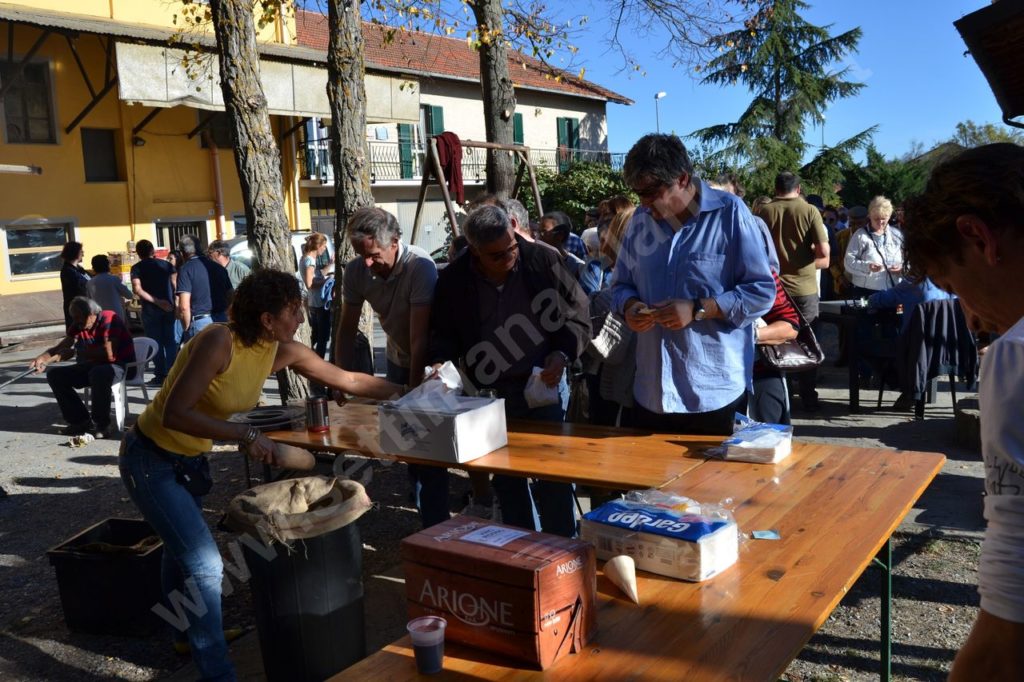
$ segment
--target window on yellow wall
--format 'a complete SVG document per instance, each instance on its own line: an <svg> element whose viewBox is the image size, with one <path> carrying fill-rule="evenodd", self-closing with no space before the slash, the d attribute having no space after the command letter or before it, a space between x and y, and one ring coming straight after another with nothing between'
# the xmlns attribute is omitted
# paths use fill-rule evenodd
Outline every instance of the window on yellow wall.
<svg viewBox="0 0 1024 682"><path fill-rule="evenodd" d="M3 117L6 142L12 144L37 143L54 143L56 139L51 95L49 62L35 62L26 65L20 77L14 80L10 88L3 98ZM7 83L14 79L19 61L0 61L0 83Z"/></svg>
<svg viewBox="0 0 1024 682"><path fill-rule="evenodd" d="M0 225L6 242L8 261L8 271L12 277L29 276L45 274L58 274L62 265L60 254L65 243L71 239L72 225L68 223L53 223L44 221L35 223Z"/></svg>
<svg viewBox="0 0 1024 682"><path fill-rule="evenodd" d="M206 131L211 135L216 146L220 149L234 149L233 132L230 118L226 112L216 112L211 115L210 112L202 111L196 111L200 122L210 117L202 133L198 135L202 148L207 148L206 135Z"/></svg>
<svg viewBox="0 0 1024 682"><path fill-rule="evenodd" d="M83 157L86 182L110 182L124 180L119 157L116 131L111 129L105 129L81 128Z"/></svg>

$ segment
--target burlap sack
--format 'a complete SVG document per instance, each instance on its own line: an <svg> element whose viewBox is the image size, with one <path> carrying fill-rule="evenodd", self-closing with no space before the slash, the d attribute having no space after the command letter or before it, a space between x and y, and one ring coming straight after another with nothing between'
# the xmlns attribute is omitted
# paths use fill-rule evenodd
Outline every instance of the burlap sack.
<svg viewBox="0 0 1024 682"><path fill-rule="evenodd" d="M226 525L235 531L262 536L287 545L290 541L315 537L338 529L354 522L373 506L362 485L355 481L319 476L313 476L279 481L255 487L235 497L230 503L225 520Z"/></svg>

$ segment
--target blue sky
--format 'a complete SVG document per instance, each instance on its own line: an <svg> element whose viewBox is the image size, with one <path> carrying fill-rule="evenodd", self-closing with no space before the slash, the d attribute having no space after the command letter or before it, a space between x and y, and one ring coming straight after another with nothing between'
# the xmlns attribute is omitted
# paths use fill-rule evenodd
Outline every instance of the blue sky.
<svg viewBox="0 0 1024 682"><path fill-rule="evenodd" d="M804 18L817 25L833 24L833 35L860 25L863 33L858 52L849 58L853 79L867 84L858 96L834 104L826 113L825 144L833 144L874 124L880 126L873 140L886 157L903 156L915 140L927 146L951 137L958 122L971 119L978 123L1001 123L1001 113L985 80L954 27L953 21L988 4L988 0L830 0L811 4ZM578 58L586 68L586 77L636 101L632 106L608 104L609 150L626 152L638 137L655 129L654 93L662 90L668 94L659 102L661 130L685 134L707 125L733 121L750 100L745 87L699 86L684 67L673 68L653 51L637 53L648 72L646 77L618 72L620 60L602 45L591 25ZM657 36L636 36L635 44L662 45ZM808 139L820 145L821 127L808 131Z"/></svg>
<svg viewBox="0 0 1024 682"><path fill-rule="evenodd" d="M824 143L831 145L876 124L875 144L887 158L902 156L918 141L927 147L951 137L958 122L970 119L977 123L1001 123L1001 113L988 86L953 25L953 21L989 4L989 0L807 0L811 7L804 12L805 19L817 25L832 24L833 35L859 26L863 32L858 52L848 57L851 79L867 84L858 96L835 103L826 113ZM654 93L664 91L668 94L659 102L661 130L684 135L707 125L734 121L749 102L749 94L744 87L699 86L687 67L675 67L652 48L664 45L664 35L637 35L626 41L637 46L634 56L644 67L646 76L621 72L621 56L609 52L603 36L606 19L598 10L606 10L614 0L583 5L576 0L548 0L547 7L564 20L589 11L589 24L573 42L581 50L572 60L573 71L586 67L586 78L635 100L632 106L608 104L609 151L626 152L641 135L655 130ZM807 131L807 141L821 145L822 131L818 126ZM318 0L299 0L299 4L326 11Z"/></svg>

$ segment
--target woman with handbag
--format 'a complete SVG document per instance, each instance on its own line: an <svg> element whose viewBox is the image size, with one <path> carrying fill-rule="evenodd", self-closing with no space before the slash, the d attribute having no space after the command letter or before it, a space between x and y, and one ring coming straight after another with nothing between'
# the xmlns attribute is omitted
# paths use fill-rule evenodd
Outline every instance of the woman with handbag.
<svg viewBox="0 0 1024 682"><path fill-rule="evenodd" d="M903 278L903 236L899 228L888 225L894 209L891 202L885 196L876 196L870 203L868 209L869 224L854 233L847 248L844 263L845 270L852 283L852 294L854 298L868 297L875 292L895 287Z"/></svg>
<svg viewBox="0 0 1024 682"><path fill-rule="evenodd" d="M119 462L121 477L133 502L163 541L162 582L170 604L198 602L198 608L182 618L179 629L187 628L188 643L200 677L205 680L232 680L236 678L222 630L221 603L222 561L218 547L202 514L202 497L212 485L204 452L211 451L213 439L238 442L249 457L258 462L272 463L275 445L254 427L227 420L231 414L253 409L268 375L288 366L310 379L345 392L382 400L398 394L400 387L377 377L345 371L319 358L310 348L292 339L303 318L303 300L298 280L292 274L261 269L245 278L235 291L228 324L212 324L183 346L162 388L123 440Z"/></svg>
<svg viewBox="0 0 1024 682"><path fill-rule="evenodd" d="M769 352L797 338L802 322L799 312L788 296L777 273L773 273L776 286L776 297L771 309L754 324L754 338L757 349L753 370L753 390L748 405L748 416L758 422L790 425L790 410L785 375Z"/></svg>

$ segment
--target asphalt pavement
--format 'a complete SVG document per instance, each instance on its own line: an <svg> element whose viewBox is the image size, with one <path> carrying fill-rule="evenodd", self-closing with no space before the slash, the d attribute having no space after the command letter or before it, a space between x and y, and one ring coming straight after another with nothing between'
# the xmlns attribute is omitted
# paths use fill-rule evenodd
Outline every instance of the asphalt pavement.
<svg viewBox="0 0 1024 682"><path fill-rule="evenodd" d="M0 549L0 569L37 565L38 579L46 580L45 552L93 520L113 516L136 516L121 489L116 464L118 441L115 437L77 448L69 447L69 439L59 433L60 415L44 376L29 376L0 393L0 449L4 463L0 470L0 484L6 493L0 500L0 540L6 547L17 541L18 550ZM899 457L901 450L935 451L947 455L945 467L902 524L900 531L939 537L979 539L985 524L981 515L984 472L979 453L958 444L949 391L941 384L937 404L927 406L926 419L918 422L909 414L873 407L877 391L862 392L862 414L851 414L846 403L846 370L827 364L821 371L819 387L823 410L812 414L800 412L798 399L794 408L795 437L806 441L862 447L881 447L893 450L892 457ZM0 383L26 368L31 359L60 337L62 327L31 330L23 334L4 332L4 348L0 349ZM28 501L36 505L66 507L69 515L58 524L40 519L40 527L25 527L32 519L14 511L29 508ZM253 632L231 646L235 660L259 660L257 636ZM129 424L144 406L140 390L130 389ZM820 337L828 355L835 358L835 340L826 328ZM260 679L259 663L240 678ZM176 677L184 680L194 673L187 664ZM886 392L884 405L892 405L897 393ZM104 509L88 503L88 499L103 500ZM270 381L265 392L271 397L275 388Z"/></svg>

